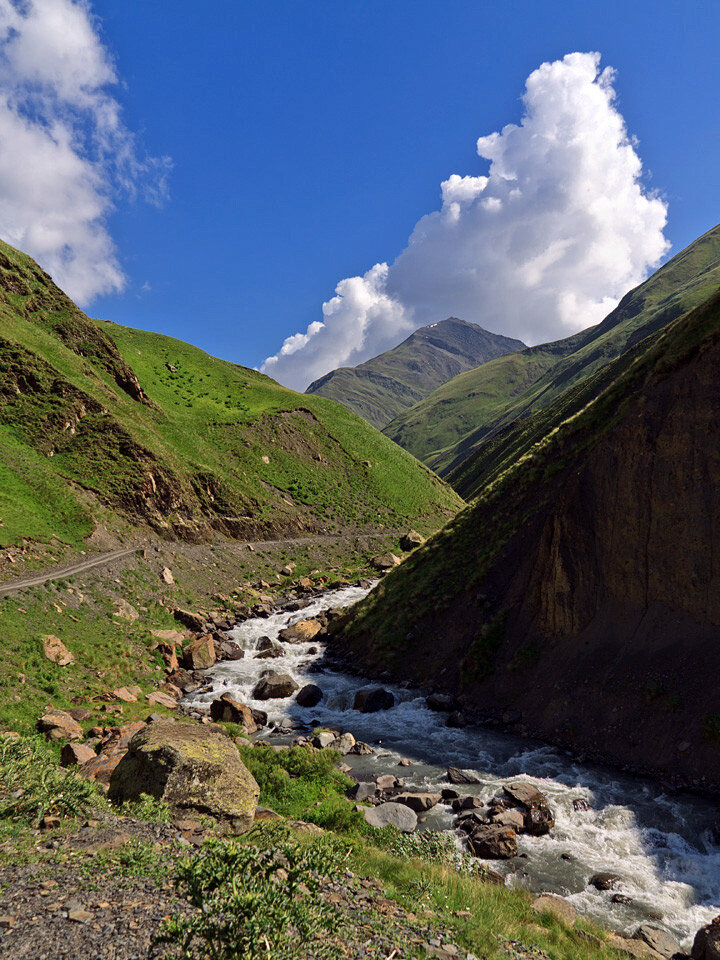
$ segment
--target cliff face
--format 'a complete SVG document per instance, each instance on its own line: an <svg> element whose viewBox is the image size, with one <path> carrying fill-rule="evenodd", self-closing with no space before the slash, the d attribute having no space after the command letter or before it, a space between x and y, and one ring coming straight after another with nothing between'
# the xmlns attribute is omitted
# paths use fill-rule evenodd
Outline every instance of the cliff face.
<svg viewBox="0 0 720 960"><path fill-rule="evenodd" d="M528 455L402 571L392 574L347 629L339 645L362 663L460 694L468 711L499 719L524 732L615 762L720 789L720 701L716 681L720 665L720 301L716 300L676 323L635 360L602 397L556 431L556 438ZM423 606L410 585L412 576L428 588L435 568L435 599L414 619L400 610L403 600L411 609ZM384 618L393 625L393 634L379 627Z"/></svg>

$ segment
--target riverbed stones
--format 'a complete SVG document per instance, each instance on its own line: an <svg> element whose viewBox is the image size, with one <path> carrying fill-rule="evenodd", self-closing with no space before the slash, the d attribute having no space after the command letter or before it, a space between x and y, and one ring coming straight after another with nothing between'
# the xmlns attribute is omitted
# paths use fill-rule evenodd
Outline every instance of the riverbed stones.
<svg viewBox="0 0 720 960"><path fill-rule="evenodd" d="M362 756L370 756L374 753L372 746L362 741L357 741L349 751L350 754Z"/></svg>
<svg viewBox="0 0 720 960"><path fill-rule="evenodd" d="M589 884L601 891L606 891L616 888L621 882L621 877L615 873L609 872L600 872L590 877Z"/></svg>
<svg viewBox="0 0 720 960"><path fill-rule="evenodd" d="M577 918L577 914L574 908L570 902L564 898L553 894L543 894L535 899L531 905L532 909L539 913L547 912L560 919L569 925L573 925Z"/></svg>
<svg viewBox="0 0 720 960"><path fill-rule="evenodd" d="M653 925L643 924L634 933L633 938L641 941L645 943L662 956L670 960L677 954L682 952L682 948L678 941L667 931L662 928Z"/></svg>
<svg viewBox="0 0 720 960"><path fill-rule="evenodd" d="M511 808L511 809L499 811L491 817L492 822L512 829L520 833L524 829L525 821L524 813L517 809Z"/></svg>
<svg viewBox="0 0 720 960"><path fill-rule="evenodd" d="M83 730L79 723L73 719L71 715L65 711L55 710L48 712L38 719L37 724L38 731L45 734L46 739L53 741L63 740L72 741L82 740Z"/></svg>
<svg viewBox="0 0 720 960"><path fill-rule="evenodd" d="M482 859L509 859L517 856L517 837L513 829L496 824L477 826L468 836L468 844L473 855Z"/></svg>
<svg viewBox="0 0 720 960"><path fill-rule="evenodd" d="M321 624L315 619L302 620L281 630L278 635L279 640L292 644L306 643L311 641L322 629Z"/></svg>
<svg viewBox="0 0 720 960"><path fill-rule="evenodd" d="M296 698L296 703L300 706L306 708L311 708L317 705L323 698L323 692L321 688L315 684L307 684L298 691Z"/></svg>
<svg viewBox="0 0 720 960"><path fill-rule="evenodd" d="M218 730L197 724L161 721L147 726L133 737L126 753L115 769L110 780L109 798L116 803L139 799L143 793L164 801L177 810L190 810L211 815L236 832L243 832L251 827L259 795L259 787L241 760L237 748L230 738Z"/></svg>
<svg viewBox="0 0 720 960"><path fill-rule="evenodd" d="M393 694L385 689L379 688L364 688L356 692L354 700L354 709L358 710L363 713L372 713L390 709L395 706L395 699Z"/></svg>
<svg viewBox="0 0 720 960"><path fill-rule="evenodd" d="M210 668L216 663L216 655L214 641L211 634L205 634L192 640L183 648L183 664L186 669L191 670L205 670Z"/></svg>
<svg viewBox="0 0 720 960"><path fill-rule="evenodd" d="M341 755L345 756L352 751L356 743L355 737L349 732L345 732L336 739L332 745L332 748L339 751Z"/></svg>
<svg viewBox="0 0 720 960"><path fill-rule="evenodd" d="M446 776L449 782L456 785L473 785L481 783L480 777L476 774L472 772L453 767L448 767Z"/></svg>
<svg viewBox="0 0 720 960"><path fill-rule="evenodd" d="M378 789L382 792L386 792L391 791L397 788L400 782L393 774L381 774L376 777L375 781Z"/></svg>
<svg viewBox="0 0 720 960"><path fill-rule="evenodd" d="M271 672L260 680L253 691L253 698L258 700L281 699L288 698L300 688L295 680L288 674L283 674Z"/></svg>
<svg viewBox="0 0 720 960"><path fill-rule="evenodd" d="M348 791L348 796L356 801L361 802L373 799L377 796L378 792L377 785L372 782L363 782L355 783Z"/></svg>
<svg viewBox="0 0 720 960"><path fill-rule="evenodd" d="M709 924L700 929L696 935L693 943L691 955L692 960L720 960L720 915Z"/></svg>
<svg viewBox="0 0 720 960"><path fill-rule="evenodd" d="M210 706L210 718L217 722L229 722L241 724L249 735L257 732L258 726L253 715L253 711L248 706L237 701L228 694L225 694L213 701Z"/></svg>
<svg viewBox="0 0 720 960"><path fill-rule="evenodd" d="M532 784L520 780L503 786L503 795L515 805L520 807L523 812L523 832L533 836L542 836L547 834L555 824L554 816L547 802L546 796ZM494 803L501 805L503 797L494 798Z"/></svg>
<svg viewBox="0 0 720 960"><path fill-rule="evenodd" d="M454 697L450 695L438 693L432 693L427 697L425 702L428 708L436 712L450 712L456 707L456 701Z"/></svg>
<svg viewBox="0 0 720 960"><path fill-rule="evenodd" d="M325 749L331 746L335 741L337 739L335 734L330 731L321 731L312 739L312 745L317 749Z"/></svg>
<svg viewBox="0 0 720 960"><path fill-rule="evenodd" d="M405 833L413 833L417 827L417 816L413 810L403 804L392 802L387 802L374 807L366 808L362 811L366 821L369 825L378 829L382 829L388 826L393 826Z"/></svg>
<svg viewBox="0 0 720 960"><path fill-rule="evenodd" d="M393 798L395 802L403 804L407 806L417 814L425 813L431 809L439 803L441 798L439 793L417 792L404 792L397 795Z"/></svg>

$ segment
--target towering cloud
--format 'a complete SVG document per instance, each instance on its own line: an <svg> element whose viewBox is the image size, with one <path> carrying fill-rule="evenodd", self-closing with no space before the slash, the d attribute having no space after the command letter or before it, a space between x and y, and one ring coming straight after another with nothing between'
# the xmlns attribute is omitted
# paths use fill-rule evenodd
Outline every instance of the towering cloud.
<svg viewBox="0 0 720 960"><path fill-rule="evenodd" d="M123 123L119 105L110 92L118 80L113 64L101 40L87 0L0 0L0 236L34 256L69 294L85 305L98 294L122 289L125 281L106 222L116 195L141 193L153 201L164 194L164 177L169 161L140 158L133 135Z"/></svg>
<svg viewBox="0 0 720 960"><path fill-rule="evenodd" d="M442 207L418 221L404 250L391 265L377 264L363 275L340 281L335 296L323 305L323 320L286 339L279 353L265 360L263 371L297 390L336 366L357 364L389 347L420 326L451 315L478 322L493 331L535 343L559 338L600 320L629 288L642 281L667 251L665 203L643 187L641 162L615 102L614 73L609 67L601 71L598 53L571 53L558 62L541 64L527 79L522 122L478 139L477 153L490 164L486 176L451 176L442 183Z"/></svg>

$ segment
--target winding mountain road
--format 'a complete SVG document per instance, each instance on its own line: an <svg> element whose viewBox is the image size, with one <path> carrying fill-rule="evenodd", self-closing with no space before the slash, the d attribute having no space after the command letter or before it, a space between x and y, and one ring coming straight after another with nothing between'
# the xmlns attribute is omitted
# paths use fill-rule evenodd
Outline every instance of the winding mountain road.
<svg viewBox="0 0 720 960"><path fill-rule="evenodd" d="M140 552L143 547L131 547L95 555L78 562L46 572L24 577L4 583L0 583L0 598L18 593L26 589L42 585L50 581L61 580L96 567L104 565Z"/></svg>

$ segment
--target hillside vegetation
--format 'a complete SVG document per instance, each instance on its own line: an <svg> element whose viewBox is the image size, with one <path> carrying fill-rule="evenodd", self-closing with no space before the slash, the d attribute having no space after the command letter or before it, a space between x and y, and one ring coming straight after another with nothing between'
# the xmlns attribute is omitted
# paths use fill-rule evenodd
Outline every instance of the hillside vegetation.
<svg viewBox="0 0 720 960"><path fill-rule="evenodd" d="M459 466L500 430L512 423L550 405L563 393L586 379L638 342L704 301L720 286L720 227L715 227L672 259L646 281L625 296L603 322L566 339L533 347L492 360L449 381L386 426L383 432L454 483L464 475ZM458 490L467 492L468 488L459 481Z"/></svg>
<svg viewBox="0 0 720 960"><path fill-rule="evenodd" d="M355 367L336 369L311 384L306 392L331 398L359 414L379 429L451 378L499 356L523 348L521 341L491 333L474 324L452 317L419 329L396 347Z"/></svg>
<svg viewBox="0 0 720 960"><path fill-rule="evenodd" d="M162 537L201 540L224 536L244 538L369 527L414 525L434 530L459 508L460 499L428 470L353 413L323 398L296 394L255 371L211 357L196 348L172 338L94 321L85 316L32 260L4 243L0 245L0 547L34 539L78 545L98 521L117 528L149 527Z"/></svg>

